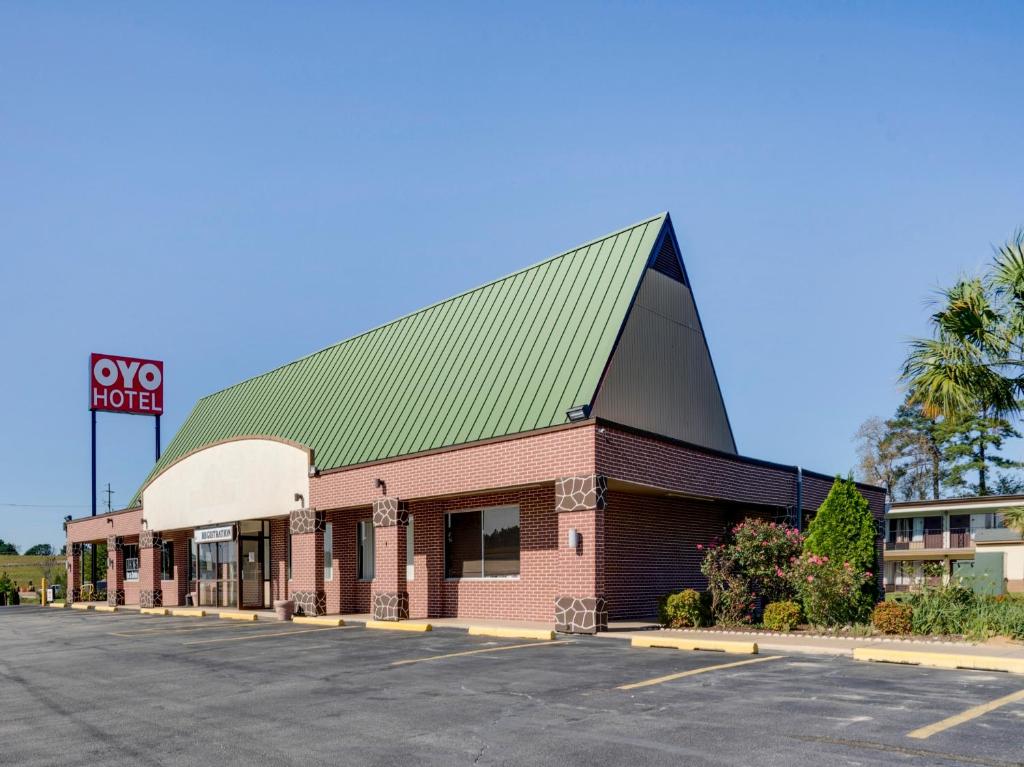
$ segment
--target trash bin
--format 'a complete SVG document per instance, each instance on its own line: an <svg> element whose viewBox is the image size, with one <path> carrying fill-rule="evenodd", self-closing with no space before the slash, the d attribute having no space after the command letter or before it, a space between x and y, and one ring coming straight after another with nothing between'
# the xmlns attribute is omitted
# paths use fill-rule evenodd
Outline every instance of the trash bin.
<svg viewBox="0 0 1024 767"><path fill-rule="evenodd" d="M278 620L285 621L291 620L294 610L294 600L274 600L273 605Z"/></svg>

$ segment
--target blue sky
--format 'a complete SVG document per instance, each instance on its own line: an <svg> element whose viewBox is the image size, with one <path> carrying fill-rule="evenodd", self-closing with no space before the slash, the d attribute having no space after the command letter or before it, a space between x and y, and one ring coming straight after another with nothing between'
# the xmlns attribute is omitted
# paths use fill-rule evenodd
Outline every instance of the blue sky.
<svg viewBox="0 0 1024 767"><path fill-rule="evenodd" d="M89 456L86 375L90 350L163 359L166 364L165 445L198 397L664 209L672 212L741 453L831 472L848 470L856 461L851 435L868 415L889 415L901 398L896 378L907 338L925 331L926 301L936 287L985 264L992 247L1024 223L1024 103L1017 51L1024 14L1021 4L862 3L752 4L617 3L557 4L247 4L6 4L0 14L0 388L0 537L21 545L61 541L60 519L89 512ZM99 483L114 486L114 506L126 502L152 462L152 419L100 414Z"/></svg>

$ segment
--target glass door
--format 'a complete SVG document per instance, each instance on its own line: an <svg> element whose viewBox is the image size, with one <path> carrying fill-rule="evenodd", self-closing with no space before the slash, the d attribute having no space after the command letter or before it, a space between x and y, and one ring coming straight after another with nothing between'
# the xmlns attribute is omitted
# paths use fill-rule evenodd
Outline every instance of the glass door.
<svg viewBox="0 0 1024 767"><path fill-rule="evenodd" d="M198 544L198 602L200 606L229 607L237 607L237 543L233 541L202 543Z"/></svg>
<svg viewBox="0 0 1024 767"><path fill-rule="evenodd" d="M251 536L241 536L240 541L241 569L241 607L258 609L265 607L264 600L264 549L261 534Z"/></svg>

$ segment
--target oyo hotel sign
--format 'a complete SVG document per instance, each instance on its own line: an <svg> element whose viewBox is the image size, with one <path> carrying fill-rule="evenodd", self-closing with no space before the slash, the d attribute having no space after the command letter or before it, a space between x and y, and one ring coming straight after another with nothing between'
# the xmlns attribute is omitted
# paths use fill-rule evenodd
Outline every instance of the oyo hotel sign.
<svg viewBox="0 0 1024 767"><path fill-rule="evenodd" d="M163 361L93 353L90 358L90 381L89 410L158 416L163 412Z"/></svg>

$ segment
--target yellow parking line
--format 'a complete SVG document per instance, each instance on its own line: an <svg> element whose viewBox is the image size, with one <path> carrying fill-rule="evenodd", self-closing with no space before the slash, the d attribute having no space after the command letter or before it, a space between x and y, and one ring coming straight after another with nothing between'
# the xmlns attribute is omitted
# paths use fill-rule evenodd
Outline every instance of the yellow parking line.
<svg viewBox="0 0 1024 767"><path fill-rule="evenodd" d="M778 659L784 656L765 656L756 658L728 663L714 665L663 676L620 686L616 689L627 690L664 683L678 679L717 670L721 670Z"/></svg>
<svg viewBox="0 0 1024 767"><path fill-rule="evenodd" d="M190 641L181 643L184 645L196 645L236 641L244 641L270 637L303 634L322 631L339 631L351 628L350 626L345 626L341 627L331 627L297 630L277 632L268 632L252 633L246 632L246 635L235 637L230 637Z"/></svg>
<svg viewBox="0 0 1024 767"><path fill-rule="evenodd" d="M396 661L389 664L392 666L397 666L457 657L508 650L523 649L533 647L540 647L573 643L574 640L557 640L553 641L548 641L534 642L527 644L510 645L464 651L426 657Z"/></svg>
<svg viewBox="0 0 1024 767"><path fill-rule="evenodd" d="M908 732L907 737L918 739L925 739L933 735L979 717L991 711L1013 702L1024 700L1024 689L968 709L959 714L954 715L930 725Z"/></svg>

